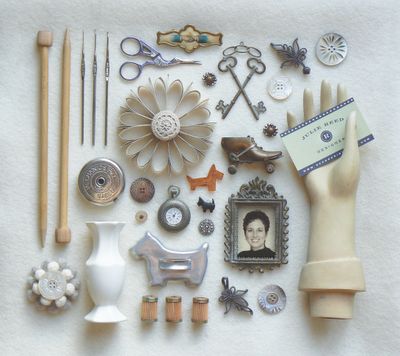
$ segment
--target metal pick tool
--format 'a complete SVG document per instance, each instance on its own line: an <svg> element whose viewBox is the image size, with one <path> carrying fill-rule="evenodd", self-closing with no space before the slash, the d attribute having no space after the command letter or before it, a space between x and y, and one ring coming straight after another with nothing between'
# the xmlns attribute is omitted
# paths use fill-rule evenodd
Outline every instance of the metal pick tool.
<svg viewBox="0 0 400 356"><path fill-rule="evenodd" d="M105 72L105 85L106 83L105 92L105 97L106 95L105 102L105 119L104 138L104 145L107 146L108 140L108 104L109 76L110 71L109 52L109 34L107 31L107 47L106 51Z"/></svg>
<svg viewBox="0 0 400 356"><path fill-rule="evenodd" d="M266 68L265 64L258 58L253 56L247 60L247 67L251 70L242 84L240 82L233 68L237 66L237 59L231 55L227 55L229 56L224 56L222 60L218 63L218 69L222 72L230 72L235 82L239 89L234 97L229 104L225 104L221 99L216 107L217 110L221 110L222 114L222 118L225 119L241 94L243 94L247 104L256 120L260 119L259 118L259 114L264 113L266 109L263 102L261 100L257 105L253 105L246 92L245 88L251 79L254 74L261 74L265 72ZM247 46L244 46L242 42L240 46L247 49ZM246 52L237 52L240 53L248 53Z"/></svg>
<svg viewBox="0 0 400 356"><path fill-rule="evenodd" d="M97 37L96 30L94 33L94 50L93 65L92 69L93 77L93 87L92 108L92 145L95 145L95 141L96 121L96 90L97 70L97 57L96 53Z"/></svg>
<svg viewBox="0 0 400 356"><path fill-rule="evenodd" d="M85 85L85 65L84 44L84 32L82 32L82 43L81 64L81 143L83 146L84 142L84 105Z"/></svg>

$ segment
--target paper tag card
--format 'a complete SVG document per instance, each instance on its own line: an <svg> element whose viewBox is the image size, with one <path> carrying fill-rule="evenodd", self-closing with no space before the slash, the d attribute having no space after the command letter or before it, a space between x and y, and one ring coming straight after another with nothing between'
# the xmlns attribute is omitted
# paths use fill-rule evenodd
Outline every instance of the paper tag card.
<svg viewBox="0 0 400 356"><path fill-rule="evenodd" d="M352 111L357 111L357 128L358 146L364 145L374 139L365 122L353 98L351 98L334 107L280 134L284 144L300 175L303 176L316 169L340 157L344 148L345 134L345 127L347 119Z"/></svg>

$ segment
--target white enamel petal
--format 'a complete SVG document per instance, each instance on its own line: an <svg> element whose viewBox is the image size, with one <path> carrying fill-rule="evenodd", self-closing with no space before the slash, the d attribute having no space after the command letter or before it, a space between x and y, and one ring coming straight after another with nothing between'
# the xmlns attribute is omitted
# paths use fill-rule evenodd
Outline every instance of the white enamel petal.
<svg viewBox="0 0 400 356"><path fill-rule="evenodd" d="M179 150L183 157L186 162L192 163L197 162L200 158L200 154L198 150L197 150L190 144L184 139L180 136L175 137L175 141L177 145Z"/></svg>
<svg viewBox="0 0 400 356"><path fill-rule="evenodd" d="M122 140L136 140L141 138L151 136L152 134L151 127L150 123L146 125L138 125L131 127L125 128L120 131L119 135Z"/></svg>
<svg viewBox="0 0 400 356"><path fill-rule="evenodd" d="M157 78L153 85L150 80L150 82L153 86L155 100L157 101L158 106L160 110L161 111L166 109L166 97L167 89L165 81L161 78Z"/></svg>
<svg viewBox="0 0 400 356"><path fill-rule="evenodd" d="M157 174L163 172L167 166L169 161L168 160L168 146L167 142L159 141L159 142L155 150L153 157L151 161L151 165L153 172Z"/></svg>
<svg viewBox="0 0 400 356"><path fill-rule="evenodd" d="M179 116L183 115L185 113L190 111L195 107L197 106L200 101L201 95L197 90L192 90L185 94L181 101L177 106L175 110L175 113Z"/></svg>
<svg viewBox="0 0 400 356"><path fill-rule="evenodd" d="M154 93L151 87L140 86L138 89L138 95L141 101L146 107L153 115L154 116L158 111L159 113L160 109L154 95Z"/></svg>
<svg viewBox="0 0 400 356"><path fill-rule="evenodd" d="M140 151L137 157L137 163L140 168L144 168L148 165L152 158L154 154L155 149L158 142L157 140L153 140L152 142Z"/></svg>
<svg viewBox="0 0 400 356"><path fill-rule="evenodd" d="M210 137L213 131L213 123L200 123L202 124L192 125L187 125L181 126L181 128L180 132L201 138L206 138Z"/></svg>
<svg viewBox="0 0 400 356"><path fill-rule="evenodd" d="M195 115L193 114L196 113L199 115L202 113L203 115L207 115L207 118L210 114L210 112L207 108L208 99L205 99L197 104L192 108L182 113L179 117L181 120L186 118L191 115Z"/></svg>
<svg viewBox="0 0 400 356"><path fill-rule="evenodd" d="M139 139L129 144L126 150L126 154L129 156L134 156L136 155L148 145L155 140L154 139L154 138L145 137L140 139Z"/></svg>
<svg viewBox="0 0 400 356"><path fill-rule="evenodd" d="M122 125L129 126L134 126L140 124L146 124L151 123L152 118L140 115L131 111L126 111L120 114L120 121Z"/></svg>
<svg viewBox="0 0 400 356"><path fill-rule="evenodd" d="M153 115L152 113L142 102L135 94L131 94L133 95L129 97L126 100L126 104L129 110L143 116L148 117L152 117Z"/></svg>
<svg viewBox="0 0 400 356"><path fill-rule="evenodd" d="M180 117L181 123L181 125L186 126L204 123L205 122L207 122L209 115L210 117L210 112L207 108L203 107L194 108L191 112L187 113L184 117Z"/></svg>
<svg viewBox="0 0 400 356"><path fill-rule="evenodd" d="M184 167L184 161L181 153L178 148L177 143L176 145L175 140L173 140L168 143L169 155L169 157L171 168L175 173L181 173Z"/></svg>
<svg viewBox="0 0 400 356"><path fill-rule="evenodd" d="M191 135L186 134L182 132L181 132L179 136L187 142L187 143L191 145L196 149L200 151L206 151L209 147L211 143L212 142L206 139L202 138L201 138Z"/></svg>
<svg viewBox="0 0 400 356"><path fill-rule="evenodd" d="M181 101L183 96L183 86L180 80L174 80L170 85L167 90L167 96L166 109L171 111L174 112L176 108Z"/></svg>

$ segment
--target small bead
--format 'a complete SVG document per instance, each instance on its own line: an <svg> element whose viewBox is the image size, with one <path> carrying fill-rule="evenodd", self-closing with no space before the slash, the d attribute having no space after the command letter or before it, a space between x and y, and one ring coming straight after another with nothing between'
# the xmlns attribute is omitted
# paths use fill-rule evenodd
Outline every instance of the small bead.
<svg viewBox="0 0 400 356"><path fill-rule="evenodd" d="M75 291L75 287L72 283L68 283L66 286L66 290L65 294L68 296L69 296L73 295Z"/></svg>
<svg viewBox="0 0 400 356"><path fill-rule="evenodd" d="M67 281L71 280L73 278L73 274L71 270L69 269L64 269L62 270L62 274L66 279Z"/></svg>
<svg viewBox="0 0 400 356"><path fill-rule="evenodd" d="M35 273L35 277L38 281L46 272L43 269L39 269L38 270L37 269Z"/></svg>
<svg viewBox="0 0 400 356"><path fill-rule="evenodd" d="M63 296L55 301L55 305L59 308L60 308L64 306L67 300L68 299L64 296Z"/></svg>
<svg viewBox="0 0 400 356"><path fill-rule="evenodd" d="M43 297L40 298L40 303L44 306L48 306L50 305L52 301L47 299Z"/></svg>
<svg viewBox="0 0 400 356"><path fill-rule="evenodd" d="M54 272L58 271L60 266L59 265L57 262L53 261L49 263L48 263L47 267L48 271Z"/></svg>

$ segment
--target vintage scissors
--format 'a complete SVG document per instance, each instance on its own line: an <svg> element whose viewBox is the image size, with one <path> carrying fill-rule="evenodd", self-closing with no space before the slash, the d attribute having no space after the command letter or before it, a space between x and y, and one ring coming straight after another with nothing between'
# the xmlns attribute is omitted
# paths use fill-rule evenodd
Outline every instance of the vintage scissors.
<svg viewBox="0 0 400 356"><path fill-rule="evenodd" d="M122 52L126 55L132 57L141 56L145 57L149 57L150 59L141 64L131 61L124 62L121 66L119 71L121 76L124 80L131 81L136 80L140 76L142 72L144 67L148 65L153 65L161 67L165 67L180 64L202 64L199 61L187 60L176 58L172 58L171 60L167 60L162 57L161 53L147 44L141 40L137 38L133 37L126 37L121 41L120 46ZM129 72L133 71L136 75L130 76L126 76L124 73L128 66L129 68ZM130 49L126 49L127 45L137 48L137 51Z"/></svg>

